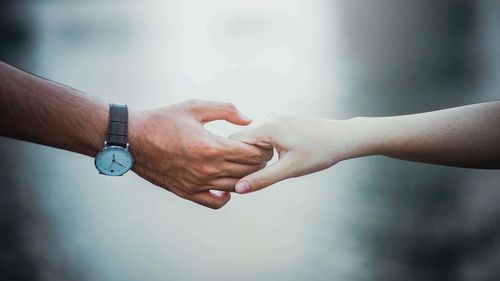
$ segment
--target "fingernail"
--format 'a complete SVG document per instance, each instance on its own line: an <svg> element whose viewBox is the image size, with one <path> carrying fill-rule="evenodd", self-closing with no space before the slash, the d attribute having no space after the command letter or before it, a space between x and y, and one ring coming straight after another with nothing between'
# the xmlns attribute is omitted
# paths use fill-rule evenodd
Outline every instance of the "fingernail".
<svg viewBox="0 0 500 281"><path fill-rule="evenodd" d="M250 186L248 182L247 181L244 181L237 183L235 187L235 191L240 194L246 193L250 191Z"/></svg>
<svg viewBox="0 0 500 281"><path fill-rule="evenodd" d="M226 194L225 193L224 191L214 190L209 190L209 192L213 195L217 197L222 197Z"/></svg>
<svg viewBox="0 0 500 281"><path fill-rule="evenodd" d="M239 115L239 117L243 119L248 121L252 121L252 119L246 116L240 112Z"/></svg>

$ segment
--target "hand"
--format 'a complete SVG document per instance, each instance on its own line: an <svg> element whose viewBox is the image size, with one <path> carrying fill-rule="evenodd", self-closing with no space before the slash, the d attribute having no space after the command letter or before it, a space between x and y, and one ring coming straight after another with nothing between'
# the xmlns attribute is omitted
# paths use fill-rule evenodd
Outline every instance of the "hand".
<svg viewBox="0 0 500 281"><path fill-rule="evenodd" d="M214 209L221 208L230 200L230 191L234 191L235 184L239 179L264 167L272 157L272 150L242 143L212 134L203 127L205 123L216 120L224 120L239 125L247 125L252 121L242 115L238 111L232 104L197 100L193 100L151 111L130 113L130 149L135 159L133 171L150 182L166 189L181 197Z"/></svg>
<svg viewBox="0 0 500 281"><path fill-rule="evenodd" d="M300 176L325 169L344 159L352 157L349 153L354 146L354 140L351 136L352 132L348 131L344 121L340 121L316 118L310 118L291 116L279 114L272 114L259 126L245 129L229 137L236 140L266 148L274 147L279 155L279 160L268 167L242 178L236 185L236 192L241 193L253 192L288 178Z"/></svg>

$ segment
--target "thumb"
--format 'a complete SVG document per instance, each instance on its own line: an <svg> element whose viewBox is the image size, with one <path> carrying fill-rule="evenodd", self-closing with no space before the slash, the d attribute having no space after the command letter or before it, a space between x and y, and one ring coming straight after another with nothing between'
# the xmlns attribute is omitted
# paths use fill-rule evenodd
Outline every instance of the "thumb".
<svg viewBox="0 0 500 281"><path fill-rule="evenodd" d="M238 125L248 125L252 120L241 113L239 111L232 103L222 102L204 101L196 107L196 111L199 118L202 123L206 123L211 121L220 120L225 120L231 123Z"/></svg>
<svg viewBox="0 0 500 281"><path fill-rule="evenodd" d="M273 184L288 178L292 176L292 161L285 156L273 164L265 168L247 176L243 178L237 183L235 187L235 191L240 194L252 192L262 189Z"/></svg>

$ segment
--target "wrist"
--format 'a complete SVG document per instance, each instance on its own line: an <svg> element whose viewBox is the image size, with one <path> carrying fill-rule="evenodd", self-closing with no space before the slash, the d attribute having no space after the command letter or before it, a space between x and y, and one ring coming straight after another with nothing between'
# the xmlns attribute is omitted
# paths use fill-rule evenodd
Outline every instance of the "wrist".
<svg viewBox="0 0 500 281"><path fill-rule="evenodd" d="M340 125L342 136L344 140L345 152L342 156L342 160L373 155L380 155L384 153L384 150L387 145L386 130L385 132L381 122L383 118L360 117L356 117L351 119L338 121Z"/></svg>
<svg viewBox="0 0 500 281"><path fill-rule="evenodd" d="M87 124L91 124L91 126L87 126L86 130L77 131L69 137L71 138L70 144L64 144L64 142L57 146L58 147L83 154L88 156L93 157L103 148L107 129L109 110L106 104L98 102L89 102L81 106L81 112L85 114L87 118L83 120L85 123L78 126L83 127Z"/></svg>
<svg viewBox="0 0 500 281"><path fill-rule="evenodd" d="M129 151L132 155L137 163L141 161L141 156L139 152L143 149L144 137L146 135L144 125L145 124L144 117L142 113L137 111L129 110L129 126L128 131Z"/></svg>

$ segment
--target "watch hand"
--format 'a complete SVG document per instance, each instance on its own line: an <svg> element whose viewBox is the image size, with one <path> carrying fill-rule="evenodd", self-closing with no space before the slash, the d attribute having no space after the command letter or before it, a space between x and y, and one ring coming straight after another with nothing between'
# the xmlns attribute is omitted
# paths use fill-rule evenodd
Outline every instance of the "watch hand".
<svg viewBox="0 0 500 281"><path fill-rule="evenodd" d="M123 167L124 167L124 165L116 161L113 163L115 163L120 166Z"/></svg>
<svg viewBox="0 0 500 281"><path fill-rule="evenodd" d="M107 170L110 170L114 163L115 163L113 159L113 163L112 161L111 163Z"/></svg>
<svg viewBox="0 0 500 281"><path fill-rule="evenodd" d="M115 154L113 154L113 158L112 161L113 163L116 162L115 159Z"/></svg>

